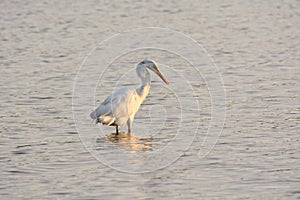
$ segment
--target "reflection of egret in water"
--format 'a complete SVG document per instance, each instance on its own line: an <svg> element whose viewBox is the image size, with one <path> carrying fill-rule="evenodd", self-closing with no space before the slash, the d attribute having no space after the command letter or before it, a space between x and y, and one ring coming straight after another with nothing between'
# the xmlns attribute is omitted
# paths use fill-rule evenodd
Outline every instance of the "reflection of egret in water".
<svg viewBox="0 0 300 200"><path fill-rule="evenodd" d="M119 148L126 150L127 149L131 150L132 153L142 153L152 151L152 138L139 138L131 134L130 134L123 132L119 132L118 134L114 133L112 133L104 138L99 138L96 140L98 149L102 149L106 147L107 148L108 148L114 149L116 144ZM107 144L108 141L111 144Z"/></svg>

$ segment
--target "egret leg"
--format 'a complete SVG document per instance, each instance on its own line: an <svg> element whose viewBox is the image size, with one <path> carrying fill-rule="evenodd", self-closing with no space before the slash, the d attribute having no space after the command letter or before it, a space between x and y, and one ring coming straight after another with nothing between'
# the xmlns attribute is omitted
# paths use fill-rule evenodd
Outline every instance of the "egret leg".
<svg viewBox="0 0 300 200"><path fill-rule="evenodd" d="M119 132L119 126L116 126L116 133L118 136Z"/></svg>
<svg viewBox="0 0 300 200"><path fill-rule="evenodd" d="M131 134L132 132L132 128L133 120L134 116L133 116L129 117L129 118L127 122L128 130L128 134Z"/></svg>

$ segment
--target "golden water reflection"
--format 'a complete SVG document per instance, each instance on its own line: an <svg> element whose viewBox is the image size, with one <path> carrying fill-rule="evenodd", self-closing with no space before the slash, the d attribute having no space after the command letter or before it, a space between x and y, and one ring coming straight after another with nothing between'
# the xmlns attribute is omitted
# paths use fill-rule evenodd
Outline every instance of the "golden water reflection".
<svg viewBox="0 0 300 200"><path fill-rule="evenodd" d="M134 136L134 135L123 132L121 132L117 135L116 133L112 133L109 135L108 135L106 139L111 142L117 144L118 144L119 147L125 149L130 149L132 153L142 153L152 151L152 138L141 138Z"/></svg>

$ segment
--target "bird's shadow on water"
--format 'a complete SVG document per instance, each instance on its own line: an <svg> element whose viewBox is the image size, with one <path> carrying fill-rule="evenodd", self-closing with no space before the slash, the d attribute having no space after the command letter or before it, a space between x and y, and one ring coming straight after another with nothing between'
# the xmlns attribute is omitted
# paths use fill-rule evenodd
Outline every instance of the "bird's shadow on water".
<svg viewBox="0 0 300 200"><path fill-rule="evenodd" d="M106 146L108 145L110 150L113 147L127 151L129 150L130 152L135 153L144 153L149 152L153 150L152 145L152 138L140 138L131 134L129 134L125 132L119 132L119 134L113 133L104 137L100 137L96 139L97 146Z"/></svg>

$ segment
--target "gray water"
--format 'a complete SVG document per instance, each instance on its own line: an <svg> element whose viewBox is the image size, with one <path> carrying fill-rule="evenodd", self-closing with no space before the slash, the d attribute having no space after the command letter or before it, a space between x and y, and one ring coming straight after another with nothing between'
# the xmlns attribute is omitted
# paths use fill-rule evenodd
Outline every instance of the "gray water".
<svg viewBox="0 0 300 200"><path fill-rule="evenodd" d="M263 199L300 199L300 139L299 134L300 120L299 92L300 85L299 50L300 32L299 1L254 1L248 2L232 1L228 2L216 1L161 2L131 1L120 2L100 1L0 1L1 8L0 99L0 150L1 170L0 191L1 199ZM162 69L168 76L171 85L167 88L152 74L154 81L151 93L136 116L135 136L114 137L112 127L103 127L90 124L90 128L104 131L105 135L99 134L92 140L98 160L86 149L82 141L82 135L73 119L72 100L75 78L86 55L100 42L119 32L130 29L153 26L164 27L179 31L191 37L204 46L216 64L223 79L226 96L226 117L222 134L211 152L202 159L198 154L210 121L211 99L204 79L191 83L200 106L181 122L176 109L177 105L169 89L177 89L178 95L187 95L180 88L179 78L162 65ZM190 129L184 129L187 138L196 136L189 148L183 147L169 154L177 153L180 157L165 167L145 173L131 173L129 169L140 169L154 162L160 164L166 160L163 156L148 157L174 141L179 122L181 126L188 127L198 115L200 120L196 135ZM148 50L126 55L112 63L112 69L119 63L133 68L132 78L118 79L114 70L108 72L104 80L110 85L119 79L118 86L139 84L134 74L134 65L146 56L180 68L185 62L177 57L157 51ZM80 108L88 114L92 108L111 92L109 87L101 87L106 82L101 82L95 91L96 97L95 102L88 102ZM163 108L170 109L165 125L152 128L152 124L160 123L164 112ZM90 59L88 64L102 65L98 59ZM193 73L183 69L180 74L187 75ZM102 162L101 158L111 161L110 165ZM149 109L152 115L150 123L148 115ZM158 101L163 107L156 107Z"/></svg>

